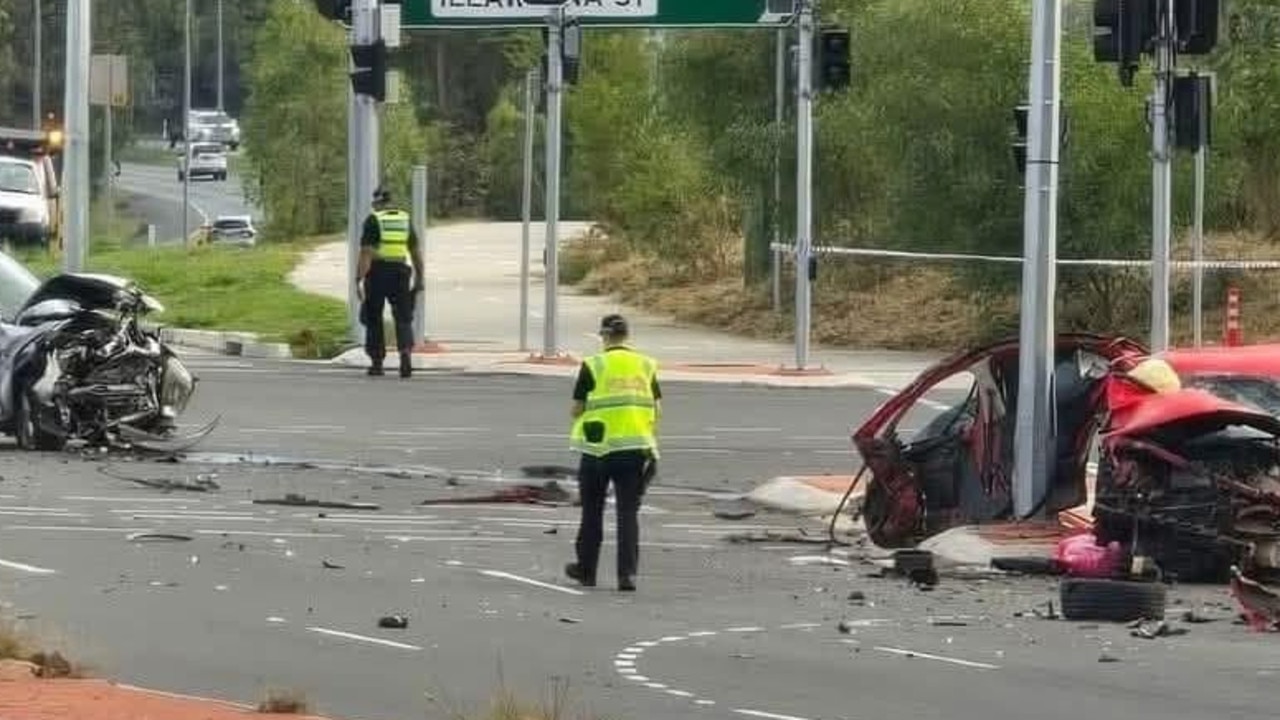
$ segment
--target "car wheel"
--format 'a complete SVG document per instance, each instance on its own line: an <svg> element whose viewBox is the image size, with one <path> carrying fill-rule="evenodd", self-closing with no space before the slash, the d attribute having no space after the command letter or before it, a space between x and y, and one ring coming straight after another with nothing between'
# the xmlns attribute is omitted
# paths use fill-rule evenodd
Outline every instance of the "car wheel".
<svg viewBox="0 0 1280 720"><path fill-rule="evenodd" d="M67 441L62 437L42 430L38 425L35 407L29 390L20 393L16 417L17 441L19 447L25 450L48 451L57 451L62 449Z"/></svg>
<svg viewBox="0 0 1280 720"><path fill-rule="evenodd" d="M1164 617L1167 597L1167 587L1161 583L1126 581L1085 578L1067 578L1060 582L1060 598L1064 619L1127 622L1143 619L1160 619Z"/></svg>

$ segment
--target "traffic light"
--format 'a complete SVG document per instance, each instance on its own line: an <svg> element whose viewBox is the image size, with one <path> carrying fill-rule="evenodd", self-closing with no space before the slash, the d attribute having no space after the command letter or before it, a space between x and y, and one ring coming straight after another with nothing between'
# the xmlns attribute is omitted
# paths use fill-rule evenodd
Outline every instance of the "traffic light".
<svg viewBox="0 0 1280 720"><path fill-rule="evenodd" d="M1217 44L1218 39L1221 5L1219 0L1175 0L1175 11L1179 51L1184 54L1193 55L1202 55L1209 54Z"/></svg>
<svg viewBox="0 0 1280 720"><path fill-rule="evenodd" d="M1122 85L1130 86L1142 55L1150 50L1157 31L1155 11L1157 0L1095 0L1093 11L1094 36L1093 43L1094 57L1097 62L1117 64Z"/></svg>
<svg viewBox="0 0 1280 720"><path fill-rule="evenodd" d="M1177 147L1193 151L1209 145L1211 140L1212 98L1212 76L1193 73L1175 78L1173 90L1174 140Z"/></svg>
<svg viewBox="0 0 1280 720"><path fill-rule="evenodd" d="M850 31L842 28L825 28L820 31L818 58L820 70L820 88L837 91L848 87L851 81L850 54Z"/></svg>
<svg viewBox="0 0 1280 720"><path fill-rule="evenodd" d="M561 63L564 84L574 85L578 83L580 76L582 40L582 26L577 23L568 23L563 28L561 38ZM544 26L542 30L543 46L544 50L541 56L541 77L549 78L548 61L549 32ZM559 4L559 0L543 3L530 2L526 4Z"/></svg>
<svg viewBox="0 0 1280 720"><path fill-rule="evenodd" d="M1014 115L1017 138L1012 146L1015 163L1021 173L1025 174L1027 163L1028 146L1027 142L1028 136L1028 122L1029 106L1024 104L1014 107Z"/></svg>
<svg viewBox="0 0 1280 720"><path fill-rule="evenodd" d="M386 98L387 52L385 41L379 40L375 44L351 46L350 51L356 69L351 74L353 88L357 95L369 96L382 103Z"/></svg>
<svg viewBox="0 0 1280 720"><path fill-rule="evenodd" d="M313 0L317 11L324 17L329 20L343 23L350 24L351 16L351 0Z"/></svg>

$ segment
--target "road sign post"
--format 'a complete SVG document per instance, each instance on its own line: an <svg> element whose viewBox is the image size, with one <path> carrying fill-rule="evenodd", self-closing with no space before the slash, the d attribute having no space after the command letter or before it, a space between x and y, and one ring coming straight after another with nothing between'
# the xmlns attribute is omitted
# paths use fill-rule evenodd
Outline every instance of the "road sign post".
<svg viewBox="0 0 1280 720"><path fill-rule="evenodd" d="M520 352L528 352L530 264L531 237L535 126L537 102L535 98L538 75L537 70L531 70L526 74L525 83L522 202L522 240L520 268L521 285L520 290Z"/></svg>
<svg viewBox="0 0 1280 720"><path fill-rule="evenodd" d="M426 265L428 225L428 166L418 165L412 169L412 220L419 244L419 251L423 258L423 278L415 278L415 283L424 289L415 295L414 346L425 345L428 338L429 325L427 319Z"/></svg>

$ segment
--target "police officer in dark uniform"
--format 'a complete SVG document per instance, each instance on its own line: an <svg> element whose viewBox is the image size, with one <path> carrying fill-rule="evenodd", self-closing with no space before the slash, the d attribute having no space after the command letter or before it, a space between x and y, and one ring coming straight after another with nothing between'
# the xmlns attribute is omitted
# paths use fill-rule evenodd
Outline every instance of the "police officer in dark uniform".
<svg viewBox="0 0 1280 720"><path fill-rule="evenodd" d="M371 361L368 376L382 376L386 349L382 319L385 303L391 305L400 360L400 376L406 378L412 376L413 318L416 294L424 290L423 264L420 241L413 228L409 213L392 206L390 192L380 187L374 194L374 209L364 222L356 281L359 295L362 302L361 317L366 329L366 351Z"/></svg>

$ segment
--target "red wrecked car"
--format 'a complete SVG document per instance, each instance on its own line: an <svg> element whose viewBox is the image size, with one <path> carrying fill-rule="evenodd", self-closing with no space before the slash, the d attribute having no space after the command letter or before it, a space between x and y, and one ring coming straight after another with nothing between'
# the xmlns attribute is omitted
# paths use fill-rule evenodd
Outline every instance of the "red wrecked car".
<svg viewBox="0 0 1280 720"><path fill-rule="evenodd" d="M1092 527L1100 545L1118 541L1129 555L1151 557L1165 576L1188 581L1225 579L1233 566L1266 585L1280 578L1280 472L1280 345L1172 351L1154 359L1144 346L1123 337L1065 333L1057 338L1055 380L1057 402L1054 462L1037 509L1049 516L1082 505L1088 497L1089 457L1097 450L1098 465ZM1012 520L1013 447L1018 383L1018 341L1013 339L953 355L932 367L883 405L852 436L870 475L862 510L870 539L883 548L909 547L954 526ZM968 393L909 437L898 428L918 404L935 402L925 396L968 374Z"/></svg>

